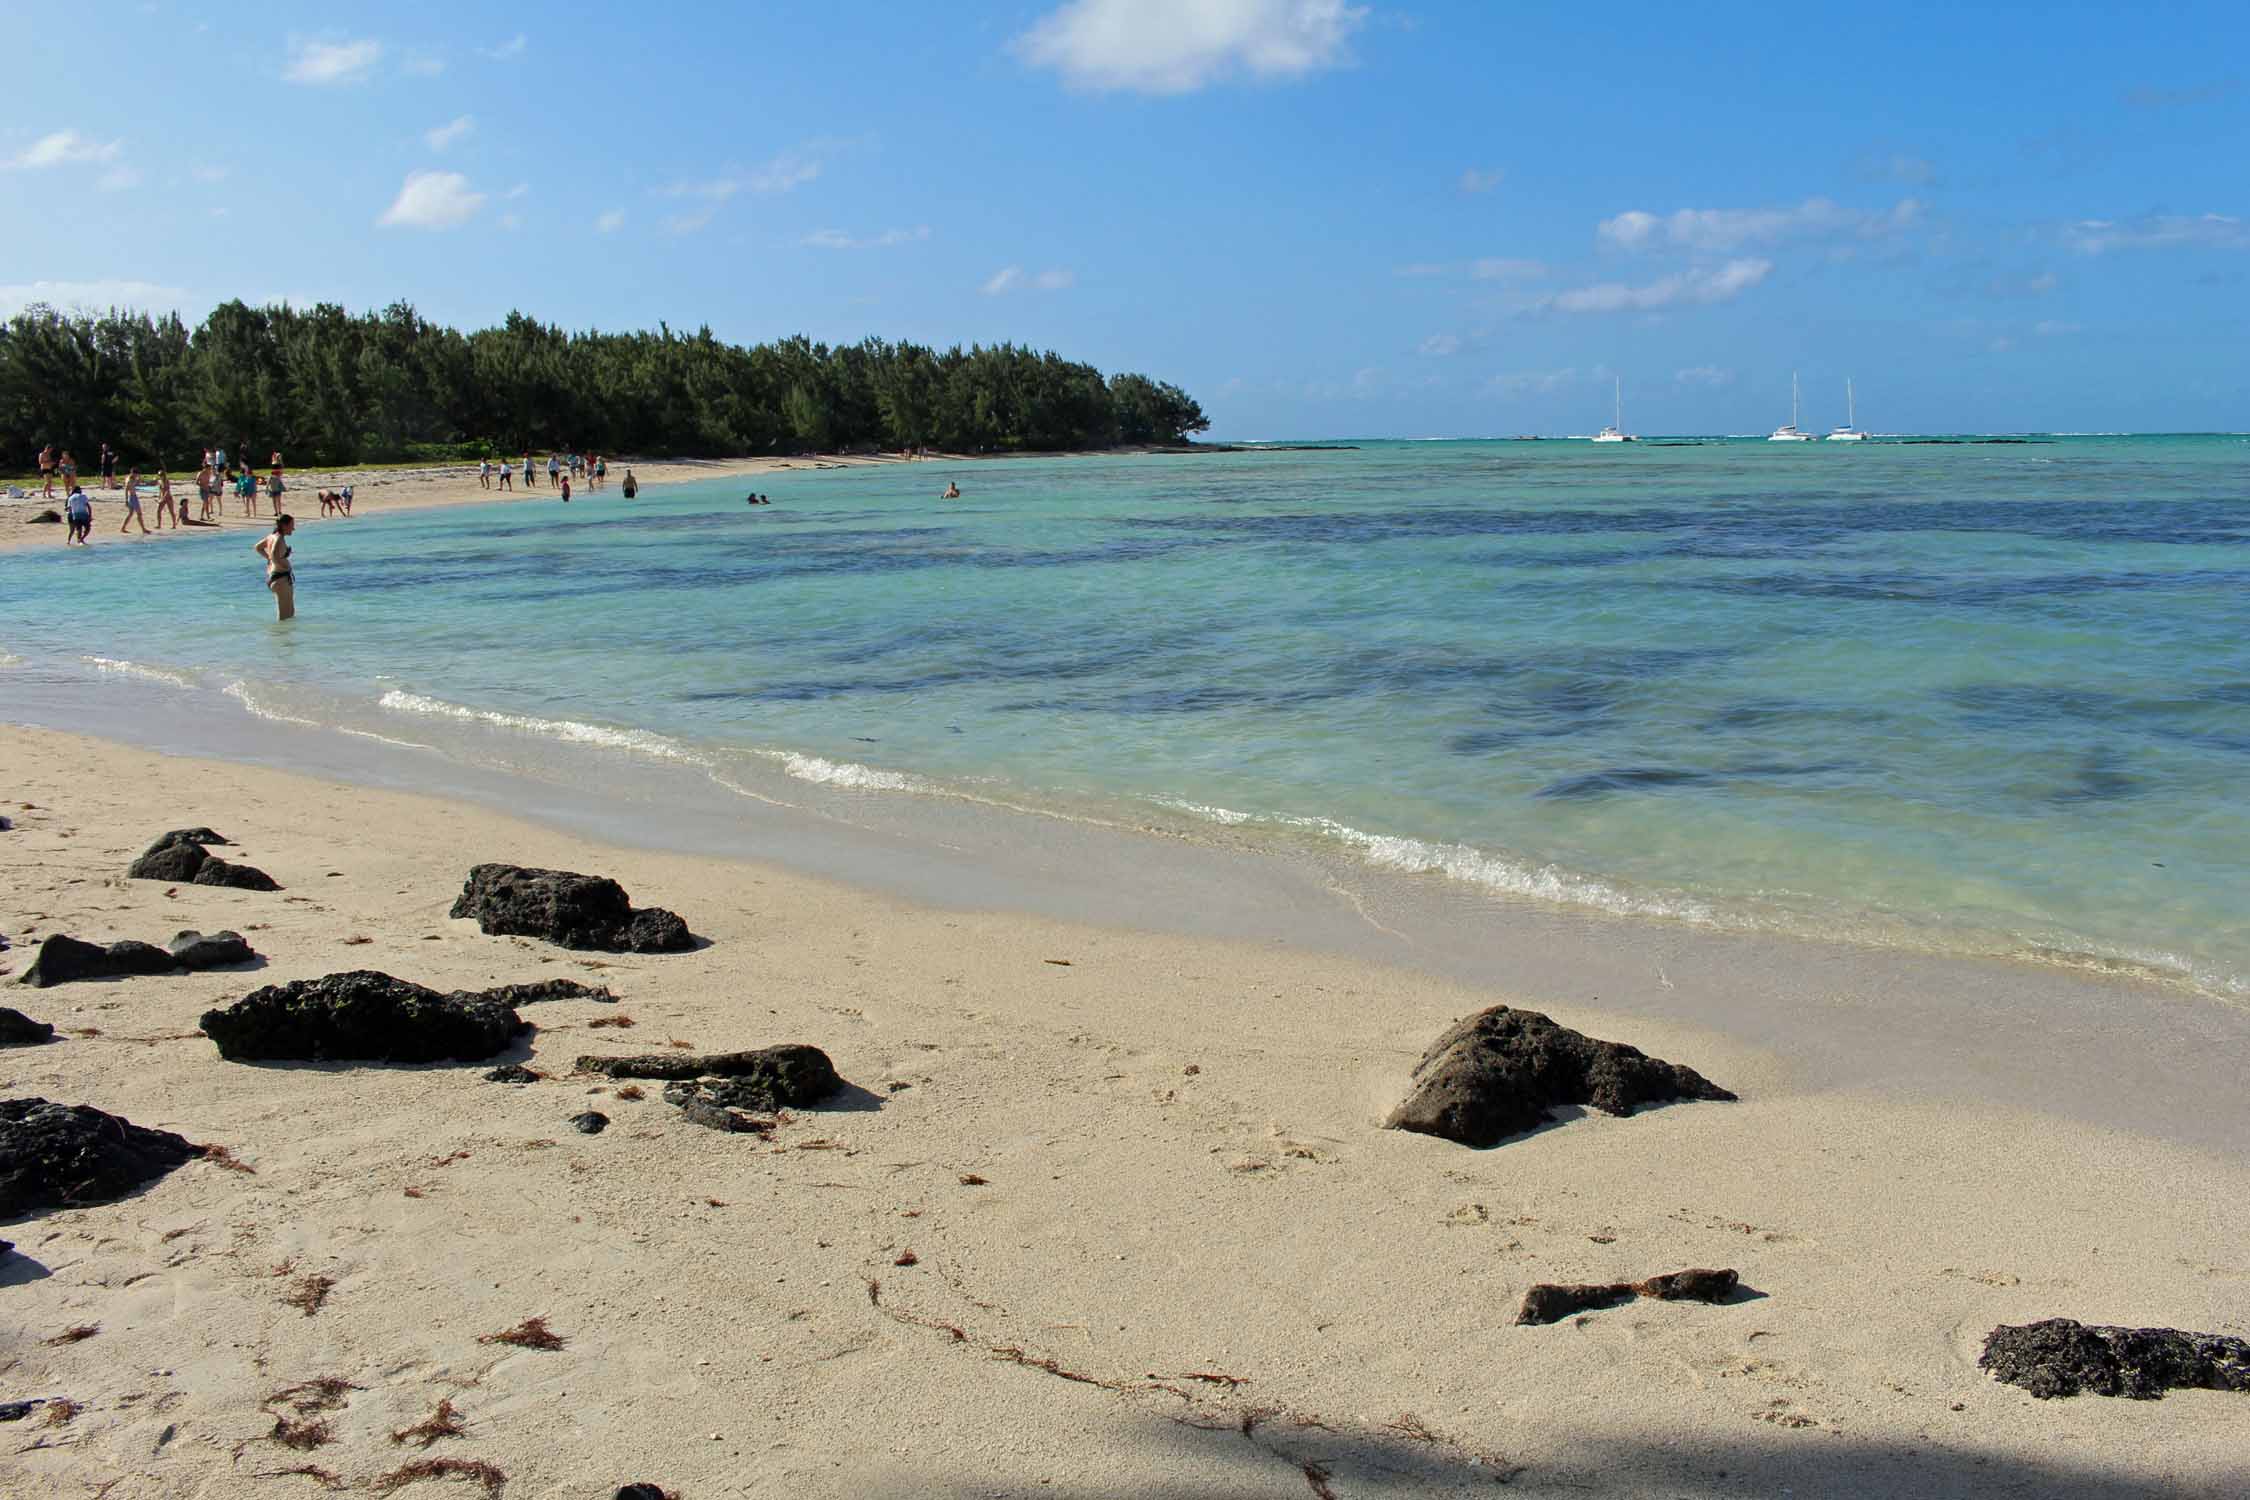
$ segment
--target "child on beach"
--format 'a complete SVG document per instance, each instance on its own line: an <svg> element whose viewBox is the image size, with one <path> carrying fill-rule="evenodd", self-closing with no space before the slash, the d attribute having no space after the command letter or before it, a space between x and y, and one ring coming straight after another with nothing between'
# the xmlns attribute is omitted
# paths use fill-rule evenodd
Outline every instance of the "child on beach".
<svg viewBox="0 0 2250 1500"><path fill-rule="evenodd" d="M499 490L512 492L513 461L504 458L499 465Z"/></svg>
<svg viewBox="0 0 2250 1500"><path fill-rule="evenodd" d="M91 501L76 483L71 483L66 503L66 547L74 542L80 545L88 545L93 521Z"/></svg>
<svg viewBox="0 0 2250 1500"><path fill-rule="evenodd" d="M481 463L479 469L480 487L489 490L491 486L493 463L488 455Z"/></svg>

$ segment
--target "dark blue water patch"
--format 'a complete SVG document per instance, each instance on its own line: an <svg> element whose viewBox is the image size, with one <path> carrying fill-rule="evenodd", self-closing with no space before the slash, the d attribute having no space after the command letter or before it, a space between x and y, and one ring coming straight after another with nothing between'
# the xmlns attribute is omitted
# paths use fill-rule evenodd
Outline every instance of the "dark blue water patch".
<svg viewBox="0 0 2250 1500"><path fill-rule="evenodd" d="M2185 592L2250 589L2250 570L2192 569L2166 572L2131 571L2002 577L1954 577L1923 572L1799 573L1706 578L1684 581L1678 586L1743 598L1795 598L1865 602L1914 603L1966 607L1994 607L2039 598L2073 597L2110 592Z"/></svg>
<svg viewBox="0 0 2250 1500"><path fill-rule="evenodd" d="M1801 765L1775 762L1753 762L1710 770L1660 766L1616 767L1554 780L1531 794L1539 800L1586 800L1625 792L1723 788L1738 783L1863 774L1867 767L1849 762L1821 762Z"/></svg>
<svg viewBox="0 0 2250 1500"><path fill-rule="evenodd" d="M2094 750L2088 752L2077 768L2072 782L2050 794L2049 800L2059 805L2125 800L2142 794L2147 788L2145 781L2120 769L2120 758L2112 751Z"/></svg>

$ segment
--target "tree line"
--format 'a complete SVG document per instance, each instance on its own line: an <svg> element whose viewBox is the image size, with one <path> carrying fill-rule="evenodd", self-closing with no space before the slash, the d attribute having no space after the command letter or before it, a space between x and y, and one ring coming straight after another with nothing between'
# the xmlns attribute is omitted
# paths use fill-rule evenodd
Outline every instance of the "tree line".
<svg viewBox="0 0 2250 1500"><path fill-rule="evenodd" d="M193 468L208 446L282 451L293 465L460 459L555 448L650 456L716 456L921 447L970 452L1051 451L1183 442L1209 426L1197 402L1177 386L1132 373L1106 377L1093 366L1010 344L941 350L878 339L831 347L799 336L749 347L722 342L709 331L570 332L512 312L502 325L466 333L429 322L404 302L358 316L336 305L252 307L234 300L191 328L176 314L66 312L35 304L0 327L0 467L28 469L44 444L74 451L84 473L105 441L130 465Z"/></svg>

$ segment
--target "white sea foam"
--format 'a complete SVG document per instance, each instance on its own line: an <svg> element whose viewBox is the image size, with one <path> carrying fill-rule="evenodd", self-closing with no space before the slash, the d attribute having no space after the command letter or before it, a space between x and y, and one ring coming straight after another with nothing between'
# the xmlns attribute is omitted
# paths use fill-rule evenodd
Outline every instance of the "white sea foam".
<svg viewBox="0 0 2250 1500"><path fill-rule="evenodd" d="M0 649L0 668L17 666L23 664L24 658L14 653Z"/></svg>
<svg viewBox="0 0 2250 1500"><path fill-rule="evenodd" d="M153 681L176 687L192 689L200 685L194 677L185 673L97 655L89 655L80 658L101 672Z"/></svg>
<svg viewBox="0 0 2250 1500"><path fill-rule="evenodd" d="M398 747L429 751L435 751L435 747L419 742L398 739L371 731L338 726L340 733Z"/></svg>
<svg viewBox="0 0 2250 1500"><path fill-rule="evenodd" d="M792 752L772 752L788 775L813 784L861 790L931 793L941 789L919 777L875 768L852 762L835 762L816 756Z"/></svg>
<svg viewBox="0 0 2250 1500"><path fill-rule="evenodd" d="M314 728L326 727L313 720L284 713L257 698L247 683L239 680L229 684L223 691L225 695L236 700L249 713L264 720Z"/></svg>
<svg viewBox="0 0 2250 1500"><path fill-rule="evenodd" d="M391 712L444 718L539 736L563 742L623 751L682 763L703 764L705 759L676 740L654 732L471 708L396 688L381 695L379 706Z"/></svg>

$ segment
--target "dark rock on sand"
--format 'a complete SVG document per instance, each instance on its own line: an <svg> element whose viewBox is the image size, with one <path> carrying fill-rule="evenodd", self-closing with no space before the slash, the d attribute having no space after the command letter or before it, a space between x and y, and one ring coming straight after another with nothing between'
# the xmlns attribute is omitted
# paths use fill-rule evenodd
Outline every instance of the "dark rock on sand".
<svg viewBox="0 0 2250 1500"><path fill-rule="evenodd" d="M1679 1099L1729 1101L1737 1097L1688 1068L1650 1058L1629 1045L1593 1039L1535 1012L1498 1005L1457 1022L1435 1041L1413 1070L1413 1089L1387 1120L1386 1127L1440 1136L1469 1146L1488 1147L1545 1123L1550 1107L1585 1103L1612 1115L1630 1115L1640 1106Z"/></svg>
<svg viewBox="0 0 2250 1500"><path fill-rule="evenodd" d="M39 1406L46 1404L45 1398L34 1398L26 1400L0 1403L0 1423L16 1422L23 1419Z"/></svg>
<svg viewBox="0 0 2250 1500"><path fill-rule="evenodd" d="M538 982L502 985L479 992L481 997L512 1006L562 999L581 999L614 1004L618 999L607 987L594 987L563 978Z"/></svg>
<svg viewBox="0 0 2250 1500"><path fill-rule="evenodd" d="M538 1081L543 1076L520 1064L506 1064L492 1070L483 1075L484 1081L523 1085Z"/></svg>
<svg viewBox="0 0 2250 1500"><path fill-rule="evenodd" d="M678 1107L691 1123L727 1133L764 1133L773 1128L770 1122L751 1119L718 1102L696 1081L668 1083L663 1095L666 1101Z"/></svg>
<svg viewBox="0 0 2250 1500"><path fill-rule="evenodd" d="M282 886L263 871L244 865L238 865L213 857L208 857L194 875L192 883L203 886L226 887L266 892L283 890Z"/></svg>
<svg viewBox="0 0 2250 1500"><path fill-rule="evenodd" d="M653 1484L637 1482L620 1486L615 1493L614 1500L671 1500L664 1490Z"/></svg>
<svg viewBox="0 0 2250 1500"><path fill-rule="evenodd" d="M227 845L230 841L204 827L168 831L158 838L128 869L129 878L182 882L191 881L209 858L205 845Z"/></svg>
<svg viewBox="0 0 2250 1500"><path fill-rule="evenodd" d="M0 1099L0 1221L43 1210L111 1201L201 1155L202 1149L173 1133L143 1128L89 1106L56 1104L39 1098Z"/></svg>
<svg viewBox="0 0 2250 1500"><path fill-rule="evenodd" d="M581 1133L591 1135L598 1134L607 1128L609 1121L605 1115L595 1111L586 1111L570 1118L568 1122L572 1127Z"/></svg>
<svg viewBox="0 0 2250 1500"><path fill-rule="evenodd" d="M59 524L62 520L61 512L48 508L26 518L26 524Z"/></svg>
<svg viewBox="0 0 2250 1500"><path fill-rule="evenodd" d="M1740 1280L1734 1269L1689 1269L1653 1277L1637 1283L1583 1284L1537 1284L1527 1292L1516 1323L1534 1325L1551 1324L1578 1312L1618 1306L1642 1297L1671 1301L1685 1300L1718 1303L1734 1292Z"/></svg>
<svg viewBox="0 0 2250 1500"><path fill-rule="evenodd" d="M51 1023L37 1021L12 1008L0 1007L0 1046L35 1045L51 1041L54 1035L54 1028Z"/></svg>
<svg viewBox="0 0 2250 1500"><path fill-rule="evenodd" d="M450 915L475 919L486 934L537 937L568 948L646 953L690 950L695 940L680 917L661 908L633 909L623 888L613 879L487 862L473 868Z"/></svg>
<svg viewBox="0 0 2250 1500"><path fill-rule="evenodd" d="M247 964L255 961L258 956L242 936L232 930L206 935L191 930L178 933L167 946L171 958L178 967L193 971L199 971Z"/></svg>
<svg viewBox="0 0 2250 1500"><path fill-rule="evenodd" d="M404 1063L483 1060L504 1049L526 1025L511 1007L473 993L444 994L374 971L358 970L258 989L227 1008L205 1012L200 1026L229 1060L363 1061Z"/></svg>
<svg viewBox="0 0 2250 1500"><path fill-rule="evenodd" d="M171 972L177 966L171 955L149 943L126 940L102 946L60 934L50 934L42 943L37 956L18 982L36 988L74 981Z"/></svg>
<svg viewBox="0 0 2250 1500"><path fill-rule="evenodd" d="M1978 1364L1996 1378L2044 1400L2086 1393L2135 1399L2158 1399L2169 1389L2197 1389L2250 1393L2250 1341L2222 1335L2156 1328L2084 1325L2070 1319L2053 1319L2032 1324L1997 1327L1988 1337Z"/></svg>
<svg viewBox="0 0 2250 1500"><path fill-rule="evenodd" d="M815 1103L840 1089L842 1082L824 1051L806 1044L782 1044L758 1050L702 1055L675 1053L619 1057L581 1056L575 1065L581 1070L618 1078L673 1080L722 1080L703 1085L715 1101L734 1107L769 1110Z"/></svg>

